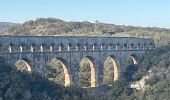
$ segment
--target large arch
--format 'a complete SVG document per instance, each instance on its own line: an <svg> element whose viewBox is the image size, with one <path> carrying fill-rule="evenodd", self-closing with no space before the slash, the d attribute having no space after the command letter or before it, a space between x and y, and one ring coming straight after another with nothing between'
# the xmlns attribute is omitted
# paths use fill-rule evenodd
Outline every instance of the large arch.
<svg viewBox="0 0 170 100"><path fill-rule="evenodd" d="M32 65L30 60L26 58L21 58L23 59L20 59L15 62L15 66L17 70L24 71L28 71L29 73L32 72Z"/></svg>
<svg viewBox="0 0 170 100"><path fill-rule="evenodd" d="M126 59L128 60L132 60L130 61L132 65L133 63L135 65L139 63L139 57L137 55L133 54L132 54Z"/></svg>
<svg viewBox="0 0 170 100"><path fill-rule="evenodd" d="M103 72L104 70L103 83L106 84L110 84L115 81L118 80L119 80L120 76L119 73L120 75L119 70L120 72L120 67L117 59L114 55L110 55L112 56L109 56L105 59L104 64L104 68ZM107 63L108 65L109 66L106 65ZM113 79L110 79L111 78Z"/></svg>
<svg viewBox="0 0 170 100"><path fill-rule="evenodd" d="M59 62L61 65L63 70L62 70L64 74L64 86L67 87L71 86L71 75L67 65L67 63L63 58L57 57L55 58L54 58L50 61ZM55 67L57 67L56 65ZM56 71L57 71L57 70L56 69Z"/></svg>
<svg viewBox="0 0 170 100"><path fill-rule="evenodd" d="M94 64L94 60L91 56L87 56L81 60L80 63L80 68L84 66L81 66L81 62L84 60L88 61L90 69L90 87L96 87L97 86L97 82L96 78L97 80L96 75L96 69ZM79 78L80 78L80 77L79 76Z"/></svg>
<svg viewBox="0 0 170 100"><path fill-rule="evenodd" d="M126 66L125 77L126 81L130 81L129 82L133 79L133 76L137 70L137 66L136 66L139 62L139 57L135 54L130 54L126 59Z"/></svg>

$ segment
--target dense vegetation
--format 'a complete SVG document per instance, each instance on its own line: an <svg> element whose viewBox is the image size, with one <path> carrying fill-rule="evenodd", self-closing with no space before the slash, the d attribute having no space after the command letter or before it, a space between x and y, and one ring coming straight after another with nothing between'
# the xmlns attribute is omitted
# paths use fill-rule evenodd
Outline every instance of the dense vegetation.
<svg viewBox="0 0 170 100"><path fill-rule="evenodd" d="M142 62L138 67L136 74L133 75L133 81L141 79L144 76L149 76L149 79L146 79L145 83L146 89L143 94L143 96L145 99L154 100L158 100L162 99L164 100L168 100L169 97L170 99L170 46L168 45L169 46L160 47L159 49L155 49L154 51L149 54L146 54Z"/></svg>
<svg viewBox="0 0 170 100"><path fill-rule="evenodd" d="M9 65L4 63L5 62L1 62L0 65L0 100L69 100L73 99L78 100L83 98L83 94L84 95L88 94L84 91L83 93L82 90L73 88L65 88L61 85L59 85L42 77L38 75L32 74L25 72L21 72L15 69Z"/></svg>
<svg viewBox="0 0 170 100"><path fill-rule="evenodd" d="M127 88L127 85L124 86L123 82L119 82L119 81L114 83L116 88L115 88L107 93L101 93L97 91L96 92L97 95L90 91L92 90L87 90L76 88L77 87L66 88L61 85L59 85L40 76L36 74L31 74L23 71L21 72L14 68L16 67L12 67L4 62L3 59L0 59L1 60L0 65L0 100L88 100L99 100L106 99L117 98L114 96L120 96L123 91L128 90L124 87L126 86ZM119 88L118 90L117 85L121 86L120 90Z"/></svg>
<svg viewBox="0 0 170 100"><path fill-rule="evenodd" d="M33 21L31 20L24 23L20 25L15 26L11 28L5 32L1 32L0 34L4 34L21 35L97 35L102 36L100 35L109 36L125 36L144 37L152 37L155 41L158 46L163 45L161 44L166 44L169 42L170 34L170 29L151 27L142 27L136 26L138 27L131 26L117 25L104 23L97 21L95 23L87 22L88 21L80 22L67 22L59 19L51 18L38 18L37 20Z"/></svg>
<svg viewBox="0 0 170 100"><path fill-rule="evenodd" d="M103 78L103 84L109 84L110 88L105 85L98 88L84 89L78 88L84 86L90 86L90 73L89 63L85 62L81 64L78 75L79 78L78 87L64 88L66 87L62 86L64 80L63 69L60 63L56 62L49 62L48 67L47 65L48 71L44 77L30 73L25 72L26 68L21 61L17 62L15 67L11 66L7 64L0 58L0 100L61 100L97 100L161 100L168 100L170 97L170 47L168 44L170 36L170 31L169 29L150 27L138 27L118 25L102 23L97 21L95 23L85 22L66 22L59 19L50 18L44 19L45 18L40 18L34 21L29 21L24 23L20 25L15 26L6 31L1 32L0 34L25 35L88 35L121 36L152 37L156 43L159 48L158 48L146 55L141 59L141 63L137 65L133 65L130 59L127 62L127 70L125 74L126 80L117 81L113 82L114 77L113 73L109 73L109 70L113 70L112 62L108 61L105 65L104 70L105 70L104 75L107 76ZM138 82L145 77L149 77L144 80L144 86L139 90L135 88L130 87L132 83ZM168 46L160 46L162 45L166 45Z"/></svg>
<svg viewBox="0 0 170 100"><path fill-rule="evenodd" d="M54 82L55 83L62 85L63 85L64 81L64 72L63 68L61 64L57 59L52 59L54 60L50 61L46 67L47 69L45 73L45 77L49 80Z"/></svg>
<svg viewBox="0 0 170 100"><path fill-rule="evenodd" d="M78 82L78 87L90 87L90 83L91 85L90 80L90 65L87 59L85 58L80 62L80 66L78 74L78 79L79 77Z"/></svg>
<svg viewBox="0 0 170 100"><path fill-rule="evenodd" d="M127 80L121 81L116 81L112 83L110 82L113 86L107 87L106 91L101 89L104 87L100 87L96 89L93 88L88 90L84 89L75 88L66 88L53 82L38 75L32 74L30 74L26 72L21 72L15 69L9 65L4 63L4 62L1 58L0 69L0 100L24 100L59 100L57 99L66 100L72 100L70 99L77 100L114 100L149 100L168 100L170 97L170 46L165 46L154 50L154 51L148 54L146 54L139 65L129 65L129 68L127 68ZM140 79L145 76L149 76L149 78L145 80L145 85L144 89L140 90L132 89L129 85L134 82L140 80Z"/></svg>
<svg viewBox="0 0 170 100"><path fill-rule="evenodd" d="M7 22L0 22L0 32L6 31L7 30L14 26L18 26L19 24Z"/></svg>

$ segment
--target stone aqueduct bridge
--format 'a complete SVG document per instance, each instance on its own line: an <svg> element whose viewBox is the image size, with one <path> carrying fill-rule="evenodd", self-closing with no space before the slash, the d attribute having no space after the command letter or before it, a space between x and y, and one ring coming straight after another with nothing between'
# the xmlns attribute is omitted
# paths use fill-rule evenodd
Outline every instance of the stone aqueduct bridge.
<svg viewBox="0 0 170 100"><path fill-rule="evenodd" d="M80 66L80 63L83 58L87 58L90 64L91 74L91 87L95 87L101 85L103 78L103 68L105 59L109 56L112 60L114 65L114 80L122 79L126 70L126 66L125 65L128 57L131 57L135 65L138 61L137 59L142 57L145 53L151 51L155 47L154 43L152 39L145 38L123 37L107 37L85 36L8 36L0 36L0 55L9 63L14 64L18 60L23 60L27 66L27 70L32 73L33 72L39 73L43 75L43 74L46 69L46 64L50 61L55 58L60 61L63 67L65 79L65 86L73 85L73 86L77 84L78 78L78 70Z"/></svg>

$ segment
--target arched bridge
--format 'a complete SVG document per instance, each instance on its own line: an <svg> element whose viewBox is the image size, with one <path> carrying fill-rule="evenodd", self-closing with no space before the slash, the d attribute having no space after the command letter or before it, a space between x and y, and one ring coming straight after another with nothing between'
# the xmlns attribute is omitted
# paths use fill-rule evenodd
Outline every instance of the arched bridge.
<svg viewBox="0 0 170 100"><path fill-rule="evenodd" d="M93 87L99 86L102 82L103 78L103 72L104 68L103 68L105 60L109 57L111 59L113 66L113 70L109 70L113 72L114 80L118 80L123 78L126 70L126 65L125 63L128 57L132 58L134 64L138 64L138 59L142 57L145 53L151 51L155 46L153 40L148 38L121 37L113 37L81 36L0 36L0 55L9 63L14 64L17 60L21 60L25 61L25 65L27 66L27 70L31 73L39 73L43 75L46 70L46 64L50 61L56 59L61 62L63 68L64 74L64 86L76 85L78 80L78 73L81 60L85 59L89 62L90 68L90 86Z"/></svg>

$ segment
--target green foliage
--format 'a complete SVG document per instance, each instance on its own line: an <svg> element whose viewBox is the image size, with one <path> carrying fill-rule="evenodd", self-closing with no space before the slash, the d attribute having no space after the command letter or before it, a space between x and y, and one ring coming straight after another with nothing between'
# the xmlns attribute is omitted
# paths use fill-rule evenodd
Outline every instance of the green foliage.
<svg viewBox="0 0 170 100"><path fill-rule="evenodd" d="M165 71L166 73L166 71L169 67L170 63L169 61L170 57L169 54L170 56L170 46L165 46L161 47L157 49L156 49L148 54L146 54L142 62L138 67L137 75L136 73L134 76L134 77L138 76L142 77L142 76L146 75L148 70L151 69L152 71L156 71L161 73L161 72Z"/></svg>
<svg viewBox="0 0 170 100"><path fill-rule="evenodd" d="M170 42L169 40L170 36L170 29L151 27L136 27L132 26L118 25L103 23L96 21L96 23L91 23L86 21L82 22L66 22L62 20L53 18L39 18L35 20L36 21L31 20L24 23L20 25L11 25L11 28L8 27L6 31L0 32L0 34L15 35L95 35L102 36L100 35L111 36L109 35L118 36L123 36L142 37L149 37L153 38L157 46L159 46L167 44Z"/></svg>
<svg viewBox="0 0 170 100"><path fill-rule="evenodd" d="M169 97L170 99L170 90L169 86L170 82L170 63L170 47L168 44L167 46L163 46L157 49L156 49L145 56L141 64L140 63L138 67L137 65L138 70L136 72L133 76L134 80L141 79L143 76L148 75L149 75L149 79L146 79L145 84L145 85L149 85L146 90L142 93L142 98L149 100L159 100L163 98L165 99L163 100L168 100ZM136 78L137 77L139 78Z"/></svg>
<svg viewBox="0 0 170 100"><path fill-rule="evenodd" d="M133 61L131 57L128 57L128 58L126 62L126 66L133 65L134 62Z"/></svg>
<svg viewBox="0 0 170 100"><path fill-rule="evenodd" d="M15 68L20 71L27 71L27 65L24 63L27 63L23 60L18 60L15 64Z"/></svg>
<svg viewBox="0 0 170 100"><path fill-rule="evenodd" d="M127 70L125 74L126 80L114 81L109 81L110 87L103 87L91 88L87 90L74 87L66 88L58 84L63 83L63 69L61 63L51 62L49 64L49 69L47 74L46 72L46 78L40 76L35 74L31 74L24 72L16 71L15 67L11 67L10 65L6 64L4 60L0 57L0 100L69 100L125 100L160 100L160 99L164 100L168 100L170 97L170 46L163 46L145 55L140 64L136 65L131 65L130 63L127 67ZM89 62L85 59L84 63L81 63L78 75L79 79L79 86L90 86L90 66ZM140 79L146 75L149 75L149 79L146 79L145 84L149 86L142 91L133 89L129 87L130 83ZM106 72L113 69L109 68L112 64L109 60L106 64L105 75L111 75ZM48 77L49 78L53 78L53 81L49 81ZM62 78L56 78L60 76Z"/></svg>
<svg viewBox="0 0 170 100"><path fill-rule="evenodd" d="M136 72L138 70L136 65L128 65L126 69L125 76L126 81L130 82L131 81L133 80L134 76L134 75ZM137 77L134 78L139 79Z"/></svg>
<svg viewBox="0 0 170 100"><path fill-rule="evenodd" d="M129 88L127 83L124 81L115 81L112 87L111 92L116 98L117 98L123 94L128 96L129 95L133 93L133 91Z"/></svg>
<svg viewBox="0 0 170 100"><path fill-rule="evenodd" d="M161 76L154 75L150 78L145 80L145 84L151 86L155 85L155 84L161 80L161 78L160 80Z"/></svg>
<svg viewBox="0 0 170 100"><path fill-rule="evenodd" d="M105 84L109 85L113 83L114 79L114 68L113 63L110 57L109 57L105 60L104 64L104 68L103 73L104 71L103 80L103 84Z"/></svg>
<svg viewBox="0 0 170 100"><path fill-rule="evenodd" d="M64 85L64 79L65 81L64 76L64 72L63 67L59 61L60 60L55 59L51 61L48 63L48 67L47 65L46 68L45 77L49 80L58 84Z"/></svg>
<svg viewBox="0 0 170 100"><path fill-rule="evenodd" d="M88 96L87 92L77 88L65 88L61 85L59 85L50 81L47 80L49 79L46 79L40 76L35 74L31 74L24 72L16 71L18 70L12 68L16 68L3 63L3 64L0 65L0 100L64 100L62 99L69 100L84 100L82 95L86 95L84 97L89 97L90 99L90 96Z"/></svg>
<svg viewBox="0 0 170 100"><path fill-rule="evenodd" d="M81 61L79 70L78 75L78 87L87 87L91 86L91 81L90 83L91 79L90 80L91 73L90 75L91 71L90 73L91 69L90 71L90 65L87 59L86 58Z"/></svg>

